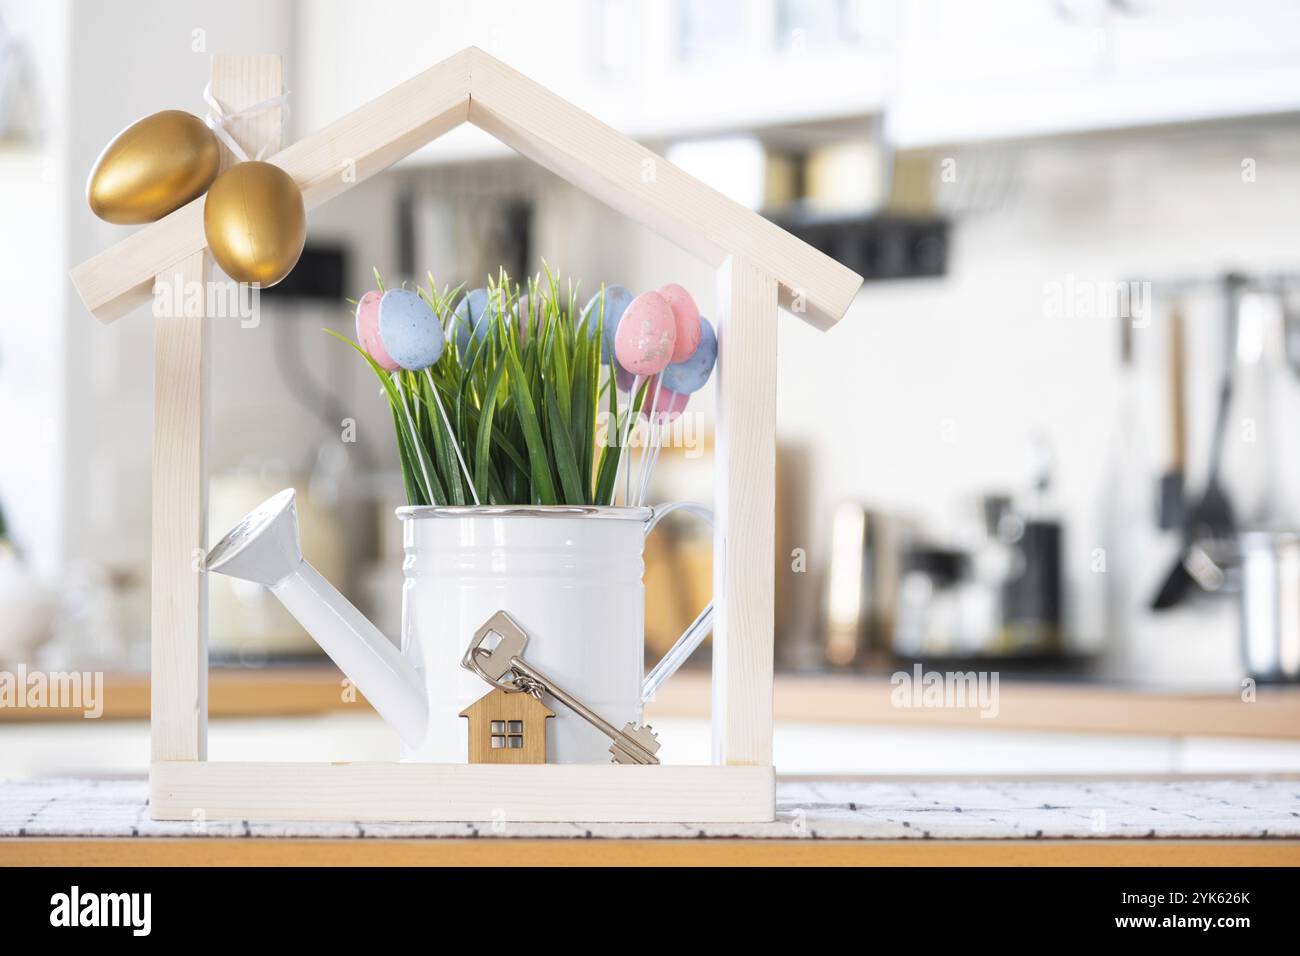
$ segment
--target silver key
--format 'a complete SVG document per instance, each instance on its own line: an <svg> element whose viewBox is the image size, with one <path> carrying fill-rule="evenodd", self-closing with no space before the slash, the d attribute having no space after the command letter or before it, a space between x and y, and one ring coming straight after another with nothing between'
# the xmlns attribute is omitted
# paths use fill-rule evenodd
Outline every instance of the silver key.
<svg viewBox="0 0 1300 956"><path fill-rule="evenodd" d="M598 729L613 741L610 751L615 764L659 764L655 755L660 746L656 735L650 726L630 722L620 731L522 658L529 637L519 624L504 611L499 611L478 629L462 660L462 665L493 685L509 691L544 691ZM496 645L487 646L493 634L498 638Z"/></svg>

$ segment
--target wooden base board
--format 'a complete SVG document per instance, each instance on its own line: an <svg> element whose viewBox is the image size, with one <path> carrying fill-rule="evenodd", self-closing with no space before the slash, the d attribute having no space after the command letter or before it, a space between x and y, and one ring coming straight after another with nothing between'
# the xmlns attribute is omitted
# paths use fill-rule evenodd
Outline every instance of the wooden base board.
<svg viewBox="0 0 1300 956"><path fill-rule="evenodd" d="M484 838L464 839L321 839L155 838L115 839L27 837L0 841L0 868L22 866L532 866L926 866L1100 866L1123 867L1190 866L1300 866L1300 840L1169 840L1147 839L1099 840L823 840L663 839L651 840Z"/></svg>
<svg viewBox="0 0 1300 956"><path fill-rule="evenodd" d="M606 822L767 822L774 819L775 777L772 767L741 766L496 765L454 765L402 763L290 763L193 761L152 763L150 770L150 806L153 820L313 820L379 822L419 821Z"/></svg>

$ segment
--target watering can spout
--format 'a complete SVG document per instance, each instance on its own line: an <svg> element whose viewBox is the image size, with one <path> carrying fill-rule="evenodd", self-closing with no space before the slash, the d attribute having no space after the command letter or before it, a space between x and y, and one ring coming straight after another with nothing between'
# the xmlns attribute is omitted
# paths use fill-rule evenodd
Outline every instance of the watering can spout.
<svg viewBox="0 0 1300 956"><path fill-rule="evenodd" d="M421 676L384 635L301 556L294 489L288 489L273 496L238 522L207 554L204 570L258 583L269 589L396 731L407 746L415 749L423 740L427 727L427 701Z"/></svg>

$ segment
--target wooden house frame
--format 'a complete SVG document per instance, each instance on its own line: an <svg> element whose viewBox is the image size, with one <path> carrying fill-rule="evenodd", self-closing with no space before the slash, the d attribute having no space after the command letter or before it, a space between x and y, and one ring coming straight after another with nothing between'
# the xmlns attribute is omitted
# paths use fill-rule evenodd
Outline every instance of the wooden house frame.
<svg viewBox="0 0 1300 956"><path fill-rule="evenodd" d="M261 149L296 181L310 210L467 121L515 150L714 266L717 278L718 363L714 570L715 616L712 682L713 764L706 766L502 765L216 762L206 761L207 697L206 517L209 353L207 316L174 313L179 296L155 302L155 378L152 469L151 810L154 819L238 819L602 821L761 821L773 819L772 720L775 466L776 325L779 306L824 330L844 316L862 281L858 275L476 48L466 48L303 140L281 150L278 109L238 119L228 129L251 155ZM73 269L72 279L87 309L109 323L150 298L159 282L206 282L210 272L201 198L140 229ZM217 56L212 61L211 92L231 113L283 92L278 56Z"/></svg>

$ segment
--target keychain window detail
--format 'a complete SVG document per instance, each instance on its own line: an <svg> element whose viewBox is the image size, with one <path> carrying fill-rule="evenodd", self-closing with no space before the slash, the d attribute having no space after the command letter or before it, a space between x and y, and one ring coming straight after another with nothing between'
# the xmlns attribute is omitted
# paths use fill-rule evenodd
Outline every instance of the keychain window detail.
<svg viewBox="0 0 1300 956"><path fill-rule="evenodd" d="M523 721L519 720L502 721L498 720L490 722L491 731L490 742L491 749L522 749L524 745L524 734Z"/></svg>

